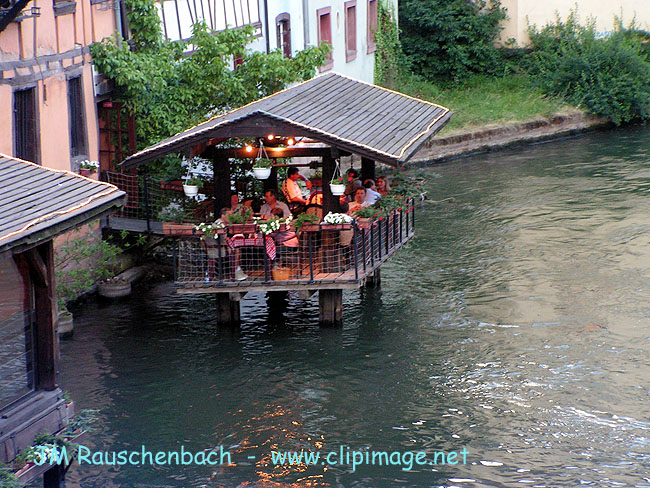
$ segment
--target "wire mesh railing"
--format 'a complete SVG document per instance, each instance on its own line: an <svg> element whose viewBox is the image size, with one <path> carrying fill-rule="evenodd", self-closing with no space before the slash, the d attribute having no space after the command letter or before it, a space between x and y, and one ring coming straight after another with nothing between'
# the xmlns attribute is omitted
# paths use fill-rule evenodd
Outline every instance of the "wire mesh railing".
<svg viewBox="0 0 650 488"><path fill-rule="evenodd" d="M181 182L168 182L148 176L135 175L105 171L101 173L103 181L113 184L127 193L127 202L119 211L118 216L130 219L144 220L148 222L191 222L196 223L214 220L213 205L211 200L200 201L185 196Z"/></svg>
<svg viewBox="0 0 650 488"><path fill-rule="evenodd" d="M284 226L277 232L265 236L254 223L220 229L214 237L196 236L179 239L175 254L175 281L181 287L243 287L255 284L294 284L359 282L372 273L414 235L415 216L413 201L399 211L395 211L380 219L358 219L350 224L327 225L304 225L299 232Z"/></svg>

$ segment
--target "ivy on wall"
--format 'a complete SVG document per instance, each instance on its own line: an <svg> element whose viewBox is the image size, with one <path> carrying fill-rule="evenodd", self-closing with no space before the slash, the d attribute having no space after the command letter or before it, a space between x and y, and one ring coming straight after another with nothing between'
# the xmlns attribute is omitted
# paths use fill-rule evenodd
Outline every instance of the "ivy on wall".
<svg viewBox="0 0 650 488"><path fill-rule="evenodd" d="M375 84L389 88L394 89L398 88L399 83L403 76L408 70L407 61L403 53L400 38L400 32L391 5L385 0L378 0L377 17L377 29L375 33L375 42L376 46L374 72L374 80Z"/></svg>

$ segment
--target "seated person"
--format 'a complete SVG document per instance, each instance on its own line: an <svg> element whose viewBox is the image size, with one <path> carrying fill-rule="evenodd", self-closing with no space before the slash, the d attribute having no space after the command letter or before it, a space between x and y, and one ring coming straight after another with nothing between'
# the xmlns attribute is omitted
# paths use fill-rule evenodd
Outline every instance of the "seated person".
<svg viewBox="0 0 650 488"><path fill-rule="evenodd" d="M347 172L347 179L348 183L345 189L344 196L348 197L348 201L354 200L355 193L358 188L363 188L363 184L359 178L359 171L353 168L349 168Z"/></svg>
<svg viewBox="0 0 650 488"><path fill-rule="evenodd" d="M273 237L277 246L279 251L282 252L283 251L282 247L291 248L297 248L299 244L298 238L294 230L290 229L285 231L273 233ZM278 217L283 218L284 214L283 210L279 207L275 207L272 211L272 217Z"/></svg>
<svg viewBox="0 0 650 488"><path fill-rule="evenodd" d="M354 197L354 201L350 202L348 212L347 210L348 215L354 216L358 210L369 205L366 200L366 188L358 188L355 193Z"/></svg>
<svg viewBox="0 0 650 488"><path fill-rule="evenodd" d="M386 196L387 194L390 190L391 189L389 184L387 178L383 176L379 176L376 181L377 190L380 194L382 196Z"/></svg>
<svg viewBox="0 0 650 488"><path fill-rule="evenodd" d="M228 223L228 216L232 213L232 209L228 207L224 207L220 210L219 214L219 218L215 221L215 224L222 224L227 225Z"/></svg>
<svg viewBox="0 0 650 488"><path fill-rule="evenodd" d="M366 202L370 205L374 204L378 199L383 196L378 192L377 193L375 183L372 179L368 179L364 181L364 186L366 189Z"/></svg>
<svg viewBox="0 0 650 488"><path fill-rule="evenodd" d="M296 167L290 167L287 172L287 178L282 185L282 191L288 203L289 207L294 214L302 211L307 202L304 198L301 190L297 183L298 178L305 181L308 189L311 189L311 183L301 175Z"/></svg>
<svg viewBox="0 0 650 488"><path fill-rule="evenodd" d="M277 200L277 193L274 189L270 189L265 191L264 196L265 204L261 206L260 213L262 217L267 219L273 216L273 211L277 208L282 209L282 217L289 217L291 214L291 212L286 204Z"/></svg>

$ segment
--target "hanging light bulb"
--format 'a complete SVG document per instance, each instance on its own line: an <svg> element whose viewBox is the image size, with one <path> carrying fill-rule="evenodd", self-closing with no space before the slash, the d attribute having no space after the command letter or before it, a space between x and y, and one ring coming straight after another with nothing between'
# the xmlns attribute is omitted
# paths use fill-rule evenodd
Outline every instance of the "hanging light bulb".
<svg viewBox="0 0 650 488"><path fill-rule="evenodd" d="M287 145L289 146L293 146L295 144L295 140L293 138L289 138L287 141Z"/></svg>
<svg viewBox="0 0 650 488"><path fill-rule="evenodd" d="M250 144L246 145L245 150L245 151L249 153L253 151L253 147Z"/></svg>
<svg viewBox="0 0 650 488"><path fill-rule="evenodd" d="M269 134L267 137L268 140L271 141L274 139L274 135L273 134Z"/></svg>

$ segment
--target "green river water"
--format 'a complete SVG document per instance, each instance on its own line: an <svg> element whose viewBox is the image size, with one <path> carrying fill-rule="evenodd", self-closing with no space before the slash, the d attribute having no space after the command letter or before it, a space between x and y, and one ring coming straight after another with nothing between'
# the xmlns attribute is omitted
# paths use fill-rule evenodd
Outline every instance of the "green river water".
<svg viewBox="0 0 650 488"><path fill-rule="evenodd" d="M382 269L383 289L345 293L343 329L320 329L317 324L317 300L303 301L291 295L285 316L269 315L262 295L252 295L242 302L243 325L237 330L218 328L211 310L213 298L176 296L171 283L151 284L122 302L86 304L75 316L75 338L62 343L61 383L80 407L100 409L98 422L83 444L96 451L147 450L209 450L221 445L231 453L234 466L73 466L67 475L68 487L430 487L599 487L650 487L650 128L631 128L530 146L459 160L427 169L429 199L418 213L416 238ZM398 466L349 465L273 466L270 453L274 450L337 452L341 449L433 453L467 450L466 464L429 464L406 471Z"/></svg>

